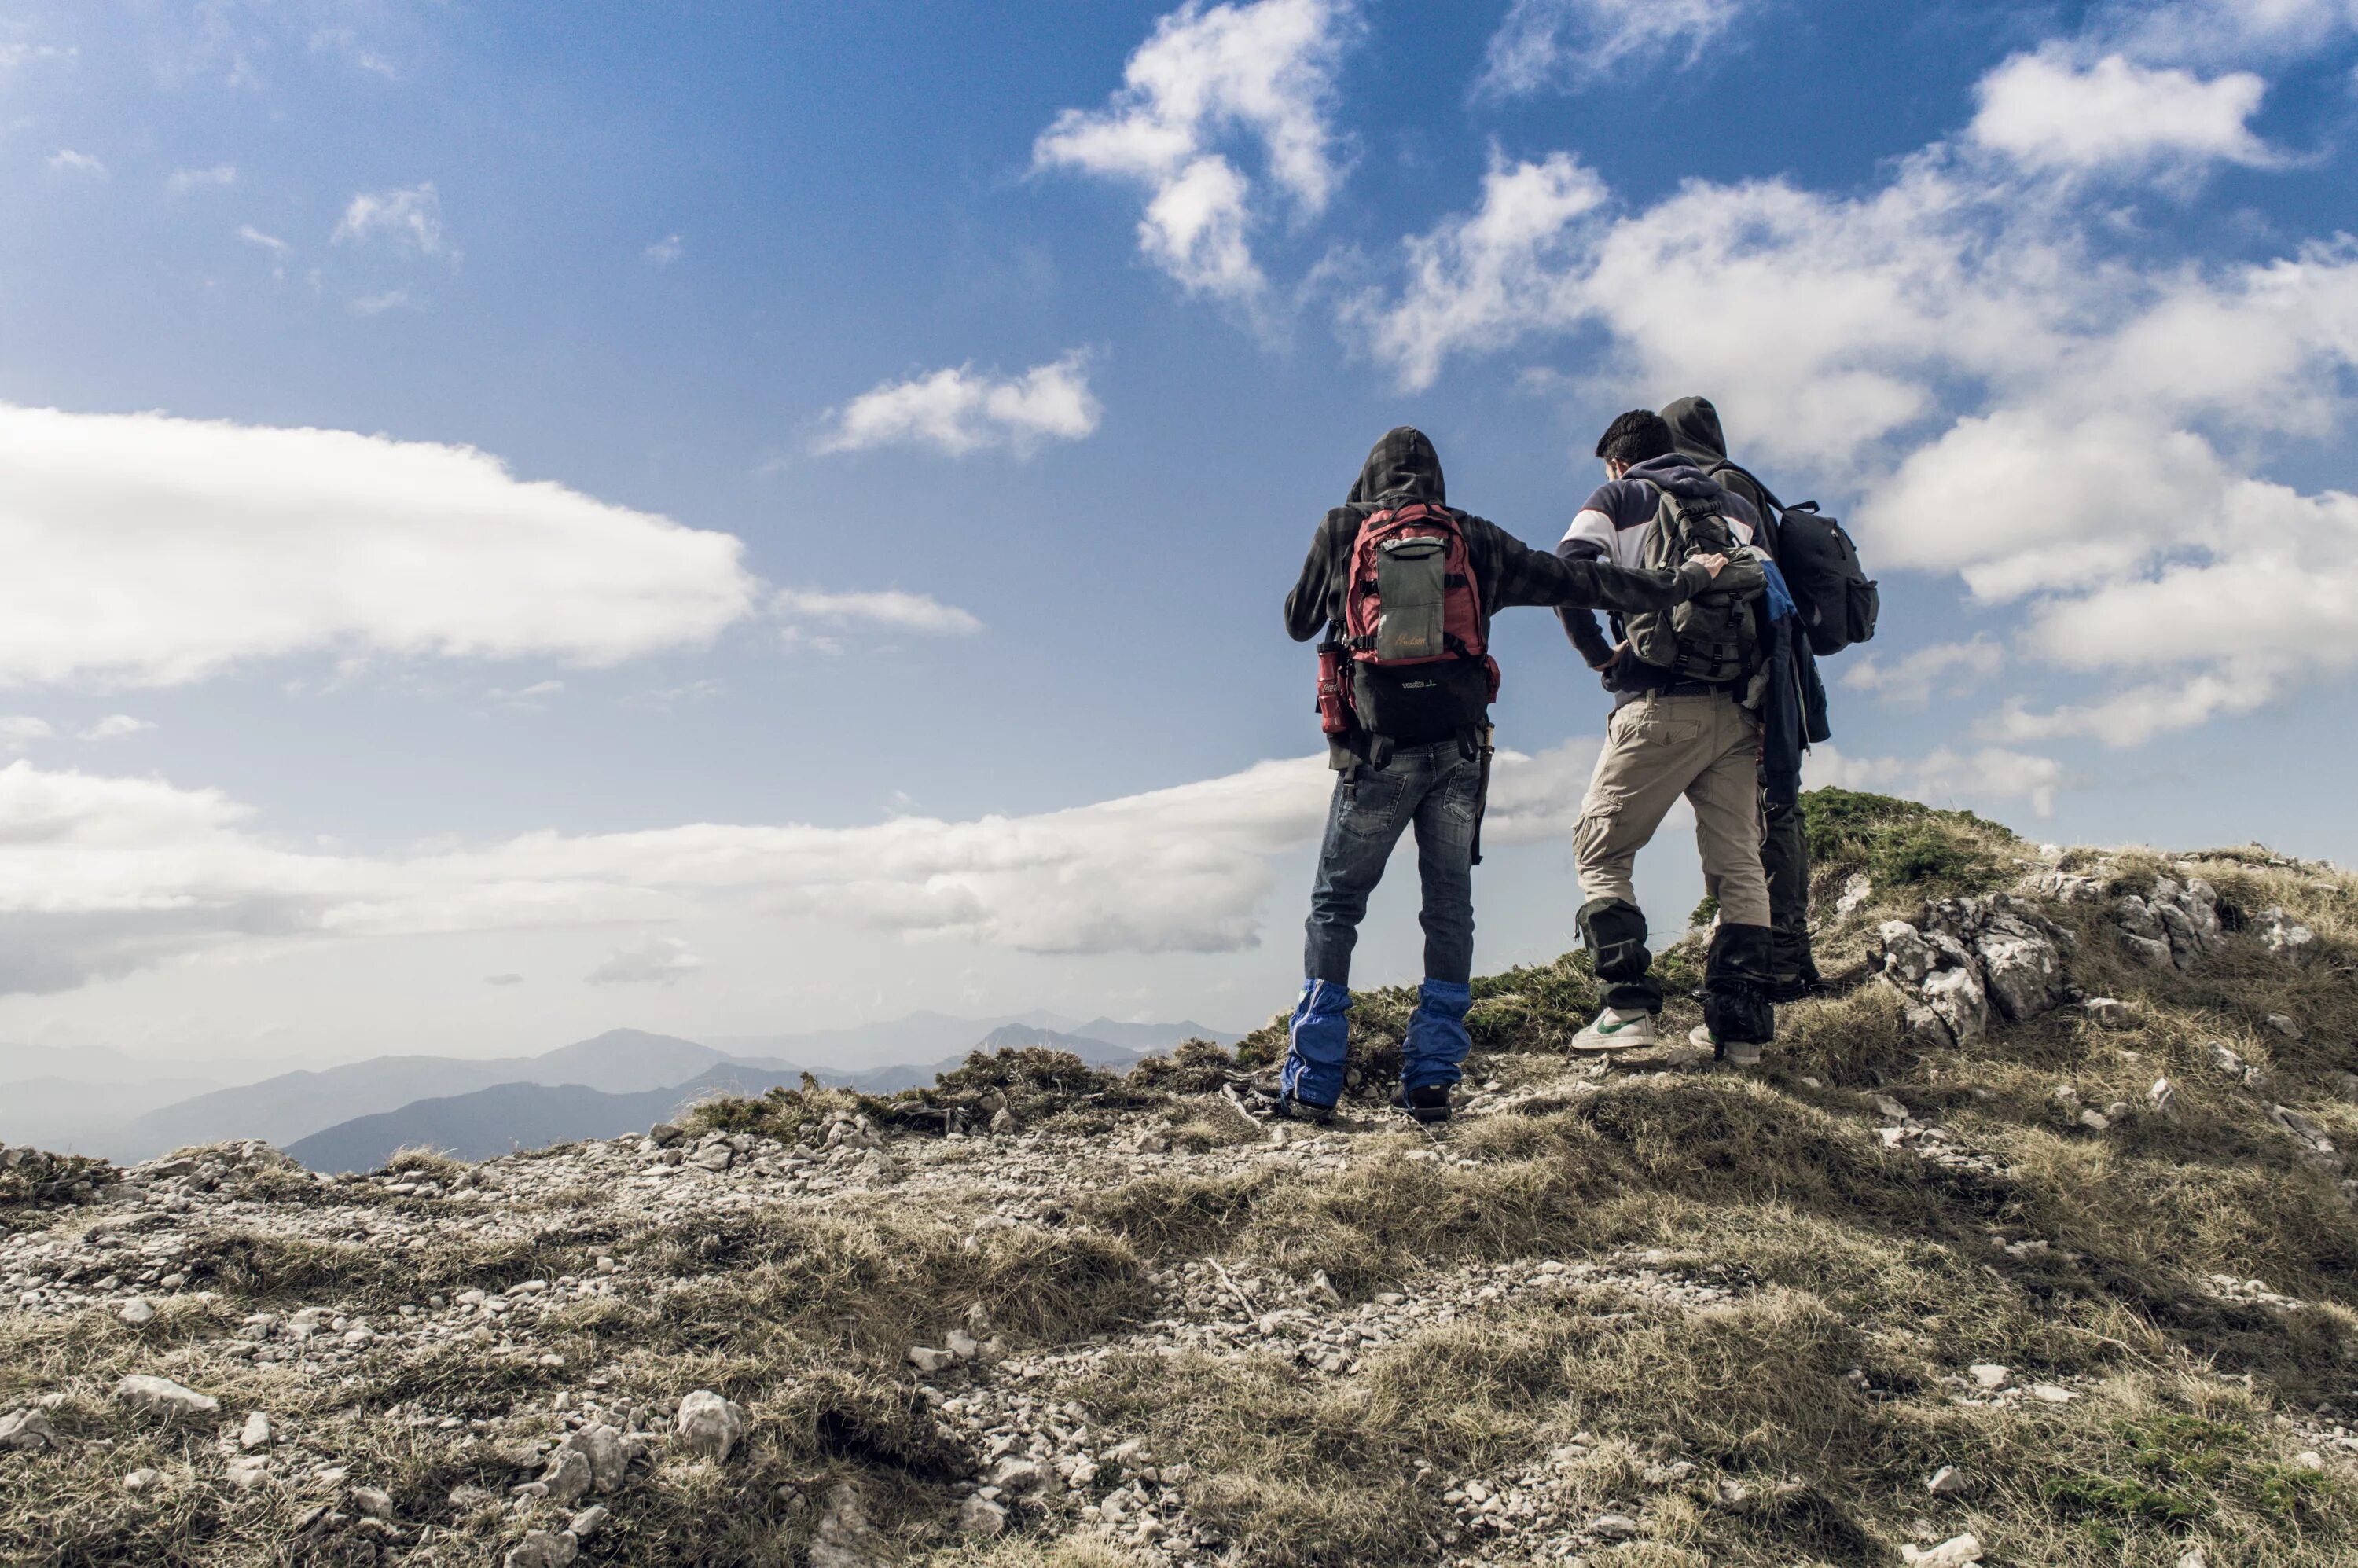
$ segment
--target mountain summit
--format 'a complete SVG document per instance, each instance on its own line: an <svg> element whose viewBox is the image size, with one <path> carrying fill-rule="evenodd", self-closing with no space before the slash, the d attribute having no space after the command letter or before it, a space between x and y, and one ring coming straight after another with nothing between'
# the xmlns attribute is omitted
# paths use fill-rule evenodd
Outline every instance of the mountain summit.
<svg viewBox="0 0 2358 1568"><path fill-rule="evenodd" d="M1808 797L1828 995L1787 1008L1764 1066L1732 1070L1680 1044L1596 1061L1566 1051L1598 994L1581 956L1477 981L1473 1068L1455 1122L1426 1130L1387 1106L1412 991L1368 992L1353 1013L1356 1082L1331 1130L1262 1122L1246 1088L1282 1048L1282 1023L1111 1073L1037 1044L975 1057L925 1086L885 1096L790 1087L705 1100L644 1130L476 1162L408 1152L365 1173L316 1175L260 1141L191 1149L126 1169L15 1148L0 1152L0 1557L14 1562L627 1563L1053 1568L1303 1563L1702 1565L2358 1563L2358 1193L2342 1152L2358 1134L2358 878L2262 852L2039 851L1978 818L1830 790ZM1699 961L1692 940L1663 959L1674 979Z"/></svg>

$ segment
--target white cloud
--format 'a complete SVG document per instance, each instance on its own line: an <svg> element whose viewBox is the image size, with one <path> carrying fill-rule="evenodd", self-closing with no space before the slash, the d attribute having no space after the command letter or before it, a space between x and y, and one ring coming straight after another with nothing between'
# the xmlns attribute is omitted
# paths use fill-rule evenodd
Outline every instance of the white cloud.
<svg viewBox="0 0 2358 1568"><path fill-rule="evenodd" d="M1358 28L1357 0L1269 0L1211 5L1190 0L1164 17L1126 64L1123 86L1102 111L1065 110L1034 144L1034 168L1067 168L1141 185L1150 193L1139 232L1141 252L1190 291L1249 303L1267 287L1246 237L1255 217L1253 183L1218 148L1238 135L1260 144L1270 178L1289 196L1298 217L1322 213L1342 178L1327 114L1336 62Z"/></svg>
<svg viewBox="0 0 2358 1568"><path fill-rule="evenodd" d="M2005 657L2002 648L1980 635L1966 643L1932 645L1917 649L1887 665L1876 652L1855 654L1839 679L1842 687L1873 694L1880 702L1896 707L1920 708L1927 706L1937 691L1950 695L1965 688L1970 676L1985 680L2003 668Z"/></svg>
<svg viewBox="0 0 2358 1568"><path fill-rule="evenodd" d="M12 70L25 64L75 58L79 51L75 49L20 42L0 43L0 71Z"/></svg>
<svg viewBox="0 0 2358 1568"><path fill-rule="evenodd" d="M87 741L101 741L125 737L157 728L154 722L125 714L114 714L102 719L79 733L79 739Z"/></svg>
<svg viewBox="0 0 2358 1568"><path fill-rule="evenodd" d="M265 232L250 225L241 225L237 232L242 241L263 250L272 257L274 275L283 276L285 264L291 252L291 246L282 239Z"/></svg>
<svg viewBox="0 0 2358 1568"><path fill-rule="evenodd" d="M1552 86L1580 87L1606 77L1621 67L1649 62L1682 50L1690 65L1752 8L1755 0L1517 0L1487 47L1485 72L1476 85L1477 95L1518 97Z"/></svg>
<svg viewBox="0 0 2358 1568"><path fill-rule="evenodd" d="M0 769L0 991L54 990L242 943L628 924L644 930L700 916L827 921L926 941L957 941L1036 954L1225 952L1258 946L1274 856L1315 844L1334 778L1319 757L1262 763L1235 774L1060 811L953 822L910 815L860 827L702 824L637 832L573 836L541 831L478 849L426 848L404 858L290 851L253 829L250 813L214 790L181 790L163 782L38 771L23 761ZM1581 740L1536 757L1500 754L1487 837L1494 845L1562 839L1569 831L1595 750ZM645 979L681 968L680 952L659 939L609 958Z"/></svg>
<svg viewBox="0 0 2358 1568"><path fill-rule="evenodd" d="M1805 758L1805 784L1812 788L1829 786L1897 794L1943 808L1987 806L2022 799L2041 818L2052 816L2056 794L2074 782L2061 764L2049 758L1991 746L1966 754L1943 746L1919 759L1849 757L1830 744L1813 747Z"/></svg>
<svg viewBox="0 0 2358 1568"><path fill-rule="evenodd" d="M480 450L329 430L258 427L150 415L81 415L0 405L0 546L12 565L0 578L0 684L90 683L155 687L189 682L243 661L314 653L503 658L543 654L593 666L707 641L753 609L756 590L736 538L600 502L552 482L522 481Z"/></svg>
<svg viewBox="0 0 2358 1568"><path fill-rule="evenodd" d="M19 716L0 716L0 748L13 752L25 751L31 742L50 738L55 732L47 721L35 717Z"/></svg>
<svg viewBox="0 0 2358 1568"><path fill-rule="evenodd" d="M2115 53L2083 66L2068 45L2050 45L2034 53L2017 54L1983 79L1976 90L1979 108L1968 132L1973 140L2036 170L2069 170L2221 161L2264 168L2283 161L2246 124L2264 99L2267 85L2258 75L2239 71L2206 81L2183 70L2140 66Z"/></svg>
<svg viewBox="0 0 2358 1568"><path fill-rule="evenodd" d="M108 178L109 172L105 165L96 157L68 148L59 150L47 159L48 167L54 171L88 176L102 179Z"/></svg>
<svg viewBox="0 0 2358 1568"><path fill-rule="evenodd" d="M396 288L381 292L356 297L350 301L349 308L355 315L366 318L374 317L397 309L418 308L418 304L407 290Z"/></svg>
<svg viewBox="0 0 2358 1568"><path fill-rule="evenodd" d="M235 185L239 177L233 165L223 163L206 168L183 168L176 170L168 178L167 186L171 194L185 195L200 189L226 189Z"/></svg>
<svg viewBox="0 0 2358 1568"><path fill-rule="evenodd" d="M1097 430L1103 408L1088 386L1088 353L1077 350L1011 378L976 372L970 364L877 386L827 415L815 448L820 453L856 451L899 444L925 445L956 457L995 448L1027 457L1044 440L1082 440Z"/></svg>
<svg viewBox="0 0 2358 1568"><path fill-rule="evenodd" d="M686 248L680 234L673 233L645 247L644 254L646 258L659 267L666 267L683 259L686 254Z"/></svg>
<svg viewBox="0 0 2358 1568"><path fill-rule="evenodd" d="M437 187L430 180L413 187L354 194L330 237L332 243L360 243L383 236L401 249L426 256L458 260L459 253L449 245L444 232Z"/></svg>
<svg viewBox="0 0 2358 1568"><path fill-rule="evenodd" d="M969 612L924 595L899 591L835 592L791 589L780 590L772 600L773 613L790 623L817 622L836 626L860 625L934 635L969 635L982 631L982 622Z"/></svg>
<svg viewBox="0 0 2358 1568"><path fill-rule="evenodd" d="M2091 36L2124 49L2137 59L2208 63L2242 63L2295 59L2327 48L2358 27L2358 0L2119 0L2098 10L2091 19Z"/></svg>
<svg viewBox="0 0 2358 1568"><path fill-rule="evenodd" d="M703 962L681 938L653 936L634 948L617 949L585 977L589 984L659 983L667 986L703 968Z"/></svg>

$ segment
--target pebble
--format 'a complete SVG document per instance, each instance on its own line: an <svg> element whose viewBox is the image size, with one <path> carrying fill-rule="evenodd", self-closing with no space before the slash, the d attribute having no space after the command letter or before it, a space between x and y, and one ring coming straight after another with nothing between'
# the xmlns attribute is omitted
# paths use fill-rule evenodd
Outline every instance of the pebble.
<svg viewBox="0 0 2358 1568"><path fill-rule="evenodd" d="M135 1495L145 1493L159 1487L165 1478L160 1471L153 1468L144 1467L128 1472L123 1478L122 1485L124 1490Z"/></svg>
<svg viewBox="0 0 2358 1568"><path fill-rule="evenodd" d="M1977 1362L1968 1368L1969 1373L1978 1387L1986 1390L1995 1390L2004 1388L2011 1378L2010 1368L2002 1365Z"/></svg>
<svg viewBox="0 0 2358 1568"><path fill-rule="evenodd" d="M1985 1548L1976 1536L1967 1532L1950 1539L1930 1548L1920 1549L1911 1545L1902 1546L1902 1561L1913 1568L1965 1568L1983 1562Z"/></svg>
<svg viewBox="0 0 2358 1568"><path fill-rule="evenodd" d="M157 1314L157 1309L144 1298L133 1297L123 1305L117 1315L122 1322L130 1326L142 1327L153 1320Z"/></svg>
<svg viewBox="0 0 2358 1568"><path fill-rule="evenodd" d="M0 1417L0 1452L34 1450L49 1445L55 1439L47 1412L35 1409L14 1412Z"/></svg>
<svg viewBox="0 0 2358 1568"><path fill-rule="evenodd" d="M243 1424L238 1440L241 1449L250 1450L265 1446L271 1443L274 1433L273 1423L266 1412L257 1410L250 1413Z"/></svg>
<svg viewBox="0 0 2358 1568"><path fill-rule="evenodd" d="M1929 1477L1926 1483L1927 1491L1937 1498L1960 1494L1965 1489L1966 1482L1963 1474L1952 1465L1942 1465Z"/></svg>
<svg viewBox="0 0 2358 1568"><path fill-rule="evenodd" d="M579 1543L571 1533L534 1530L527 1533L517 1546L510 1550L503 1560L504 1568L570 1568L579 1554Z"/></svg>

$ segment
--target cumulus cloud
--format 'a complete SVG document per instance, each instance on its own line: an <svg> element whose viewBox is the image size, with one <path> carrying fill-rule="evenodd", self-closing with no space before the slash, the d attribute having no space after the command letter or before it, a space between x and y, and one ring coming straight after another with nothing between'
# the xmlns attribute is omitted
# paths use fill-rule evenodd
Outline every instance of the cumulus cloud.
<svg viewBox="0 0 2358 1568"><path fill-rule="evenodd" d="M982 622L968 611L924 595L895 590L840 592L790 589L780 590L772 600L772 612L791 626L821 625L838 627L861 626L932 635L969 635L982 631Z"/></svg>
<svg viewBox="0 0 2358 1568"><path fill-rule="evenodd" d="M102 179L108 178L109 172L104 163L95 157L72 149L59 149L47 159L48 166L52 171L86 176Z"/></svg>
<svg viewBox="0 0 2358 1568"><path fill-rule="evenodd" d="M635 947L617 949L586 976L587 982L593 985L655 983L668 986L703 968L703 960L679 937L651 937Z"/></svg>
<svg viewBox="0 0 2358 1568"><path fill-rule="evenodd" d="M2043 819L2053 815L2056 793L2074 783L2065 768L2053 759L1996 747L1985 747L1968 753L1943 747L1918 759L1851 757L1831 745L1814 747L1805 758L1805 783L1811 788L1829 786L1898 794L1944 808L2027 801L2035 814Z"/></svg>
<svg viewBox="0 0 2358 1568"><path fill-rule="evenodd" d="M202 189L225 189L235 185L239 175L233 165L222 163L204 168L183 168L175 170L167 179L168 189L174 195L185 195Z"/></svg>
<svg viewBox="0 0 2358 1568"><path fill-rule="evenodd" d="M1267 280L1251 254L1249 232L1257 217L1254 185L1224 151L1242 139L1259 144L1269 179L1286 194L1297 217L1313 218L1324 211L1342 178L1328 115L1336 63L1359 27L1356 0L1269 0L1211 5L1192 0L1163 17L1125 66L1123 86L1102 110L1065 110L1034 143L1035 169L1069 169L1138 185L1148 193L1138 237L1142 254L1190 292L1248 303L1263 294Z"/></svg>
<svg viewBox="0 0 2358 1568"><path fill-rule="evenodd" d="M156 723L129 715L117 713L103 718L79 732L79 738L86 741L101 741L125 737L155 729Z"/></svg>
<svg viewBox="0 0 2358 1568"><path fill-rule="evenodd" d="M147 414L86 415L0 405L0 544L12 566L0 579L0 684L177 685L254 659L318 652L478 657L551 656L591 666L707 641L753 609L757 595L738 539L598 501L553 482L519 480L494 457L469 449L320 429L261 427Z"/></svg>
<svg viewBox="0 0 2358 1568"><path fill-rule="evenodd" d="M1234 774L1055 812L953 821L908 814L857 827L705 824L595 836L537 832L487 846L382 858L288 849L254 829L249 812L218 792L9 764L0 774L0 991L53 990L241 943L624 924L644 931L698 916L827 920L921 941L956 941L1038 954L1224 952L1257 946L1275 856L1315 844L1334 776L1315 757L1261 763ZM1595 749L1578 741L1535 757L1506 752L1498 760L1488 838L1500 846L1567 835ZM611 955L599 971L611 980L684 974L694 957L661 935Z"/></svg>
<svg viewBox="0 0 2358 1568"><path fill-rule="evenodd" d="M1985 679L2004 667L2004 650L1982 635L1965 643L1932 645L1914 650L1889 663L1872 651L1855 655L1839 679L1841 687L1874 695L1879 702L1897 707L1921 708L1929 705L1936 692L1954 692L1975 678Z"/></svg>
<svg viewBox="0 0 2358 1568"><path fill-rule="evenodd" d="M2142 59L2204 63L2241 63L2296 59L2333 45L2358 27L2358 0L2115 0L2097 8L2090 18L2089 34Z"/></svg>
<svg viewBox="0 0 2358 1568"><path fill-rule="evenodd" d="M1077 350L1013 378L977 372L970 364L879 385L827 416L815 449L823 454L863 450L892 445L925 445L954 457L996 449L1027 457L1046 440L1076 441L1095 433L1103 407L1088 387L1088 352Z"/></svg>
<svg viewBox="0 0 2358 1568"><path fill-rule="evenodd" d="M444 232L437 187L430 181L412 187L354 194L331 235L331 243L352 243L382 239L402 250L424 256L457 259L459 253L450 245Z"/></svg>
<svg viewBox="0 0 2358 1568"><path fill-rule="evenodd" d="M2116 53L2082 65L2069 46L2052 45L2011 58L1984 79L1975 90L1980 107L1967 132L1973 140L2032 168L2082 170L2179 162L2192 165L2218 162L2266 167L2282 159L2247 126L2267 91L2264 80L2246 70L2203 81L2186 70L2141 66Z"/></svg>
<svg viewBox="0 0 2358 1568"><path fill-rule="evenodd" d="M1476 88L1478 95L1515 98L1553 86L1582 87L1613 73L1617 69L1650 62L1679 52L1691 65L1754 6L1754 0L1517 0L1487 47L1485 70Z"/></svg>
<svg viewBox="0 0 2358 1568"><path fill-rule="evenodd" d="M55 734L52 726L37 716L0 716L0 748L13 752L25 751L31 742L50 738Z"/></svg>

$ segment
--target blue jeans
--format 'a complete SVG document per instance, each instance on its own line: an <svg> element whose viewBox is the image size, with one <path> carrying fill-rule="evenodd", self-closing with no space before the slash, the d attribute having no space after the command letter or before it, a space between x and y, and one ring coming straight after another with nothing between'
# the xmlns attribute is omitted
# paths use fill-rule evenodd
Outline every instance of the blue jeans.
<svg viewBox="0 0 2358 1568"><path fill-rule="evenodd" d="M1337 775L1308 916L1303 975L1347 988L1358 925L1399 838L1412 823L1418 848L1426 979L1462 986L1471 979L1474 931L1471 864L1480 766L1452 741L1398 750L1383 768L1357 767Z"/></svg>

